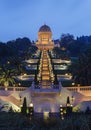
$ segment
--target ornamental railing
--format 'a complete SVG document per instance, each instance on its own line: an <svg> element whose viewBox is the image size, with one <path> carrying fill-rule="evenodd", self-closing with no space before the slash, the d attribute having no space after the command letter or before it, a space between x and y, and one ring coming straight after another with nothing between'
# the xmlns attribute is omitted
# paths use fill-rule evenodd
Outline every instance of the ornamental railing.
<svg viewBox="0 0 91 130"><path fill-rule="evenodd" d="M27 89L27 87L13 87L9 86L7 89L7 91L23 91ZM3 90L5 90L5 87L4 86L0 86L0 91Z"/></svg>
<svg viewBox="0 0 91 130"><path fill-rule="evenodd" d="M65 87L66 89L72 92L78 92L86 96L91 96L91 86L75 86L71 87Z"/></svg>

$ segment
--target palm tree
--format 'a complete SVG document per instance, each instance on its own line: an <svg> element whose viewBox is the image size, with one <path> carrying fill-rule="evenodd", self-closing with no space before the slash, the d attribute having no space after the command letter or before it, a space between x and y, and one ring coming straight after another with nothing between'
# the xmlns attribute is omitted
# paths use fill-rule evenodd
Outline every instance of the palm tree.
<svg viewBox="0 0 91 130"><path fill-rule="evenodd" d="M18 75L19 75L24 72L25 73L24 63L23 63L21 58L19 57L12 57L11 63L11 67L12 65L15 70L15 74Z"/></svg>
<svg viewBox="0 0 91 130"><path fill-rule="evenodd" d="M4 67L2 67L3 71L1 75L0 76L0 82L3 86L4 85L6 91L8 87L10 85L12 85L12 87L15 83L14 75L14 71L12 70L8 70Z"/></svg>

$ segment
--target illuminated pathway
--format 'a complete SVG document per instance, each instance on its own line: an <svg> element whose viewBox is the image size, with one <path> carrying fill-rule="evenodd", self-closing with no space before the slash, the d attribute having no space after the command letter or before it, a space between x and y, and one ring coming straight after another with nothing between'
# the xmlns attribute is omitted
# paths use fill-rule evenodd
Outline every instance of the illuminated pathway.
<svg viewBox="0 0 91 130"><path fill-rule="evenodd" d="M55 77L53 73L51 61L47 50L42 50L40 61L39 69L39 73L37 74L37 78L38 84L34 84L36 83L36 81L33 85L32 83L31 90L31 101L33 102L34 106L34 111L37 113L43 113L44 116L47 112L48 116L50 112L51 113L59 112L59 109L60 103L57 99L61 98L60 97L61 90L61 86L60 84L56 84L54 83L55 81ZM35 86L37 85L37 87Z"/></svg>
<svg viewBox="0 0 91 130"><path fill-rule="evenodd" d="M39 80L40 84L41 84L43 89L47 88L51 88L52 86L52 84L54 80L54 75L52 70L52 66L51 63L50 58L47 51L45 50L43 50L41 55L40 64L39 71L40 69L38 77L39 76L40 77Z"/></svg>

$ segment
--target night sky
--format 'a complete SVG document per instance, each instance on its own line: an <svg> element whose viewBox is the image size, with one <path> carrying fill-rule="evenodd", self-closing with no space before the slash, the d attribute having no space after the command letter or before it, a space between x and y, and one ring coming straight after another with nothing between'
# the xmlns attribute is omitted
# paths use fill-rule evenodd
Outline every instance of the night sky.
<svg viewBox="0 0 91 130"><path fill-rule="evenodd" d="M61 38L60 37L62 33L69 33L75 35L73 36L91 35L91 0L0 0L0 41L1 41L5 42L9 40L13 40L19 37L27 37L31 39L32 40L36 40L37 38L37 33L41 25L46 24L50 26L53 33L53 39Z"/></svg>

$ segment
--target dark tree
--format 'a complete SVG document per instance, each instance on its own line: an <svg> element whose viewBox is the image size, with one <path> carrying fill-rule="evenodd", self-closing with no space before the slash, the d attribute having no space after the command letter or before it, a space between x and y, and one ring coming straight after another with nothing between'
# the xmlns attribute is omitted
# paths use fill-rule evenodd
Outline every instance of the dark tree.
<svg viewBox="0 0 91 130"><path fill-rule="evenodd" d="M91 111L89 106L87 106L85 113L87 114L91 114Z"/></svg>
<svg viewBox="0 0 91 130"><path fill-rule="evenodd" d="M67 48L69 44L71 44L74 40L74 36L68 33L66 34L62 34L60 39L60 43L61 47L63 47Z"/></svg>
<svg viewBox="0 0 91 130"><path fill-rule="evenodd" d="M21 109L21 113L24 115L28 114L27 113L27 104L26 97L24 97L23 105Z"/></svg>
<svg viewBox="0 0 91 130"><path fill-rule="evenodd" d="M69 72L71 72L73 76L73 79L76 84L79 84L84 86L89 85L91 85L91 78L90 80L91 74L91 44L89 44L85 49L84 51L79 57L78 61L73 63L72 64L69 68Z"/></svg>
<svg viewBox="0 0 91 130"><path fill-rule="evenodd" d="M70 106L70 99L68 95L66 105L69 104Z"/></svg>
<svg viewBox="0 0 91 130"><path fill-rule="evenodd" d="M72 107L70 103L70 99L68 95L66 105L66 111L68 115L72 113Z"/></svg>

